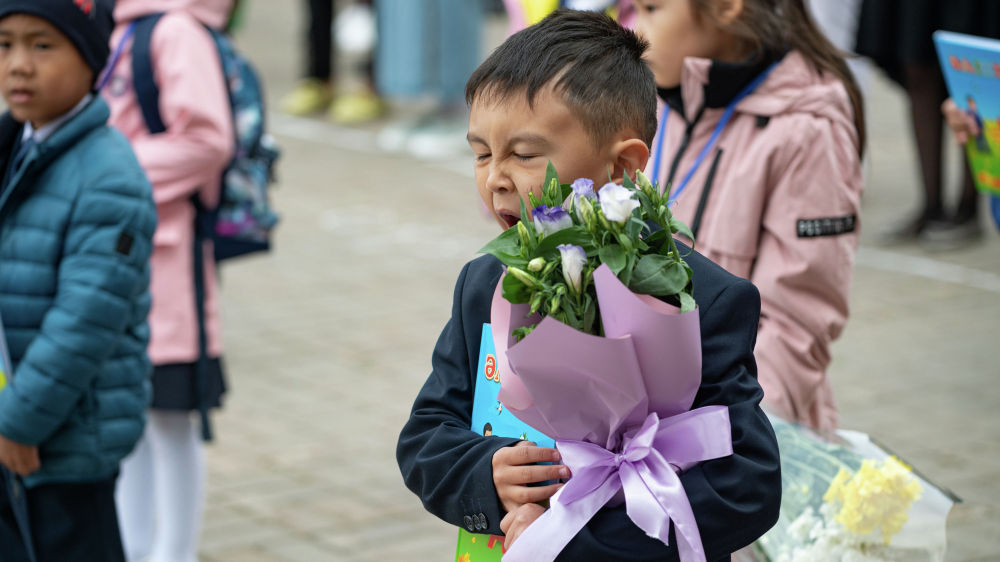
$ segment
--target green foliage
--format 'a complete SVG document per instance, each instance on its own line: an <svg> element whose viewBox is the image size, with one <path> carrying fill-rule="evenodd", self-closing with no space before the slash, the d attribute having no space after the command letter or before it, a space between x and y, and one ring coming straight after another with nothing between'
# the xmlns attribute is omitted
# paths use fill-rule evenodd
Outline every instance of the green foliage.
<svg viewBox="0 0 1000 562"><path fill-rule="evenodd" d="M550 161L540 194L529 194L528 201L521 200L521 223L506 230L482 248L481 252L493 255L509 268L502 285L503 296L514 304L529 304L532 311L544 316L551 316L586 333L602 335L593 278L593 271L603 263L633 292L671 299L680 303L682 312L692 312L697 307L692 294L691 270L679 253L673 238L677 233L693 240L690 229L670 213L667 198L639 171L634 181L626 176L622 184L640 204L624 224L607 221L599 201L575 196L571 185L560 183L556 170ZM531 222L531 209L540 205L563 208L572 219L572 226L547 235L539 232ZM579 246L586 254L586 263L571 287L567 281L563 258L560 247ZM518 341L532 332L535 326L527 326L513 332ZM578 293L573 287L579 282L581 289Z"/></svg>

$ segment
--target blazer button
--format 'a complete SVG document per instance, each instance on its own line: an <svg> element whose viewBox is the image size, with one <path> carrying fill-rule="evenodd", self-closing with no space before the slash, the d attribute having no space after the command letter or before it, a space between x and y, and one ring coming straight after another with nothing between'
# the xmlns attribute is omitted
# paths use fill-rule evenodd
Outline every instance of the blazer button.
<svg viewBox="0 0 1000 562"><path fill-rule="evenodd" d="M464 518L464 523L466 528L469 532L473 532L478 528L471 516L466 515Z"/></svg>
<svg viewBox="0 0 1000 562"><path fill-rule="evenodd" d="M488 519L483 513L480 513L479 516L481 524L481 530L485 531L485 530L489 528Z"/></svg>

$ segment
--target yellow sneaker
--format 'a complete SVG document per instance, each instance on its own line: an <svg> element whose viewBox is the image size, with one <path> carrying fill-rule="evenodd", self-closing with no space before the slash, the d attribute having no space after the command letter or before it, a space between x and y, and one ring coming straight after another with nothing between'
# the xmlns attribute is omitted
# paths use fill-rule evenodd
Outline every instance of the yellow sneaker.
<svg viewBox="0 0 1000 562"><path fill-rule="evenodd" d="M377 119L386 113L386 105L376 94L369 92L357 92L338 95L330 107L329 116L330 120L337 124L350 125L364 123Z"/></svg>
<svg viewBox="0 0 1000 562"><path fill-rule="evenodd" d="M319 80L307 79L302 81L290 92L283 97L280 104L282 111L293 116L304 116L324 110L330 104L333 97L331 86Z"/></svg>

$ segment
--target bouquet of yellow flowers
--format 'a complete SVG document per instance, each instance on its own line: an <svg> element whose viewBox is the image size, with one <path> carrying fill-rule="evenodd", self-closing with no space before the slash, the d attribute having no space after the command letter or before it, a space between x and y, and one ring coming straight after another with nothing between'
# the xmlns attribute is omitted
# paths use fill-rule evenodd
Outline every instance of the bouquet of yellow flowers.
<svg viewBox="0 0 1000 562"><path fill-rule="evenodd" d="M840 560L855 562L909 561L934 562L943 560L945 552L945 522L952 503L958 498L935 486L861 432L838 430L836 443L824 440L806 428L772 417L771 421L778 439L782 465L782 503L778 524L755 544L755 553L759 559L781 562Z"/></svg>

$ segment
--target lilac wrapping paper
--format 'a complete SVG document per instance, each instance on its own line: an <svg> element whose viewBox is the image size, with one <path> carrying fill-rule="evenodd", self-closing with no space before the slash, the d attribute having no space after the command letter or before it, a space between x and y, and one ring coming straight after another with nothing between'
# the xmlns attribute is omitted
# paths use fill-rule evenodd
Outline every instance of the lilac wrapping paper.
<svg viewBox="0 0 1000 562"><path fill-rule="evenodd" d="M629 517L650 536L668 544L671 520L675 525L681 561L705 561L705 554L691 507L677 473L699 462L732 454L731 429L726 406L713 406L690 410L701 381L700 323L697 311L684 314L653 297L631 293L605 265L593 273L602 321L607 338L584 334L552 318L544 318L530 335L515 345L511 333L517 328L539 320L528 316L528 305L513 305L502 297L502 278L492 301L491 317L501 386L498 399L519 419L556 440L556 444L573 476L550 501L550 508L529 527L504 555L506 562L552 560L603 506L623 495Z"/></svg>

